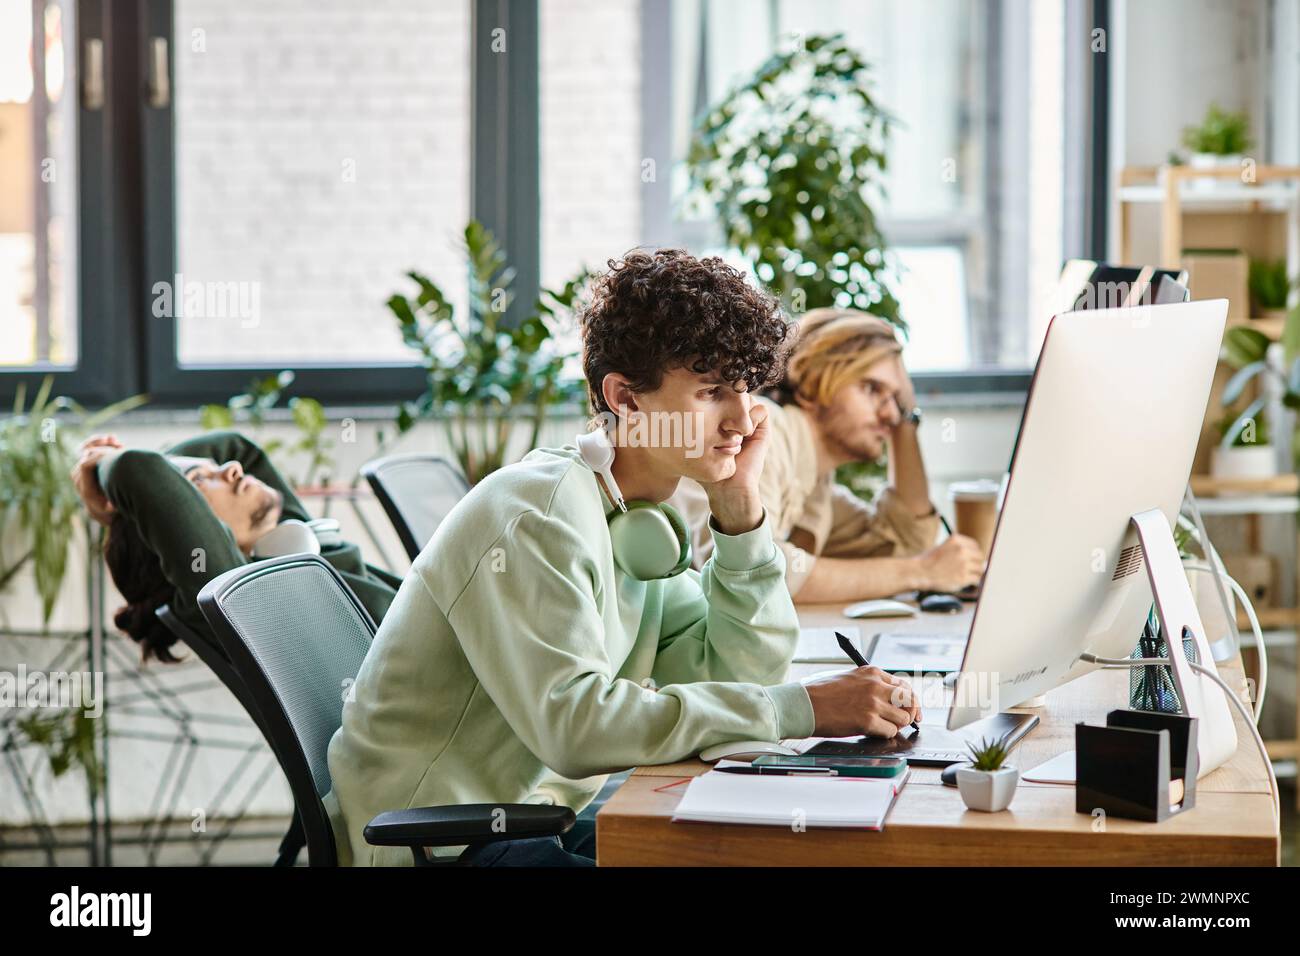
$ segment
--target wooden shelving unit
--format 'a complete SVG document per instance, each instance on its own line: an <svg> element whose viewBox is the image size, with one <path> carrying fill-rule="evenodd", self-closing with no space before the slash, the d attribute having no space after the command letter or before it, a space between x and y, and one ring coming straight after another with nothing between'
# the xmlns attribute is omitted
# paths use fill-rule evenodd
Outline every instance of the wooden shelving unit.
<svg viewBox="0 0 1300 956"><path fill-rule="evenodd" d="M1250 259L1285 259L1290 276L1300 275L1300 167L1259 165L1251 168L1193 169L1186 167L1128 167L1121 172L1117 196L1119 204L1119 261L1126 265L1151 265L1167 268L1186 268L1185 250L1221 249L1238 251ZM1211 451L1219 435L1214 425L1221 413L1220 394L1232 370L1222 364L1218 371L1190 482L1205 516L1232 517L1242 521L1247 553L1264 553L1258 524L1262 516L1300 515L1300 476L1291 472L1260 480L1223 479L1209 475ZM1300 607L1262 607L1255 609L1268 646L1295 644L1300 627ZM1229 327L1248 326L1279 342L1286 319L1253 317L1251 303L1229 295ZM1290 738L1265 741L1273 760L1296 760L1300 755L1300 703L1297 699ZM1241 648L1249 669L1258 669L1253 646L1247 639ZM1199 294L1195 268L1189 282L1193 299L1208 297L1204 288ZM1296 600L1300 604L1300 575L1293 563L1289 575L1295 578ZM1277 562L1278 576L1287 574L1286 559ZM1249 629L1245 614L1238 612L1238 627ZM1296 679L1300 688L1300 652L1296 653Z"/></svg>
<svg viewBox="0 0 1300 956"><path fill-rule="evenodd" d="M1258 165L1247 171L1253 182L1242 182L1243 168L1193 169L1184 166L1128 167L1121 171L1118 194L1120 217L1120 259L1124 264L1147 263L1154 251L1154 264L1170 267L1181 262L1184 247L1233 247L1253 256L1285 256L1291 271L1300 271L1300 166ZM1159 249L1138 249L1134 241L1134 213L1141 206L1154 204L1160 208ZM1210 190L1197 188L1200 180L1222 179L1223 187ZM1238 316L1247 316L1248 303L1233 303L1243 311L1229 313Z"/></svg>
<svg viewBox="0 0 1300 956"><path fill-rule="evenodd" d="M1191 475L1192 492L1199 497L1209 497L1225 495L1277 495L1300 496L1300 475L1292 473L1280 475L1265 479L1230 479L1198 474Z"/></svg>

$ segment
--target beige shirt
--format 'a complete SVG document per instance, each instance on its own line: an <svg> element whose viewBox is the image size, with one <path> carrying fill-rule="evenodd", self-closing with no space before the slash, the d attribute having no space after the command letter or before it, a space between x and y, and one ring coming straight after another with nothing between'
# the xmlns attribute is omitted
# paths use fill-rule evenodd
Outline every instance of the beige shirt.
<svg viewBox="0 0 1300 956"><path fill-rule="evenodd" d="M798 595L818 556L849 558L912 556L932 547L940 524L937 512L921 517L914 516L891 486L873 503L868 503L834 480L833 473L819 476L812 430L804 411L795 405L781 406L761 398L769 410L770 432L763 471L760 480L760 493L774 537L786 556L786 580L792 595ZM699 569L712 551L712 537L708 529L709 507L704 489L693 480L683 479L669 503L679 510L692 530L693 565ZM801 548L790 540L792 535L807 548Z"/></svg>

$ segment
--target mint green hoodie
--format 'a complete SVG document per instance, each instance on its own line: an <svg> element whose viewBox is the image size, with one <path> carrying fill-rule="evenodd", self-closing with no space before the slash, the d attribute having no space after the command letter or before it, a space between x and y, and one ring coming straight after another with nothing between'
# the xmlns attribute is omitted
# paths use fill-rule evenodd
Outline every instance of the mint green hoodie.
<svg viewBox="0 0 1300 956"><path fill-rule="evenodd" d="M758 529L732 537L714 531L715 553L703 569L652 582L637 581L615 568L606 518L612 507L574 448L539 450L479 483L446 518L405 579L359 672L328 753L333 789L325 798L344 865L410 865L409 850L368 846L361 831L383 810L463 803L557 803L579 811L595 796L607 774L638 765L674 762L722 741L810 736L814 727L811 703L801 683L783 683L797 641L798 623L784 578L784 556L774 545L766 517Z"/></svg>

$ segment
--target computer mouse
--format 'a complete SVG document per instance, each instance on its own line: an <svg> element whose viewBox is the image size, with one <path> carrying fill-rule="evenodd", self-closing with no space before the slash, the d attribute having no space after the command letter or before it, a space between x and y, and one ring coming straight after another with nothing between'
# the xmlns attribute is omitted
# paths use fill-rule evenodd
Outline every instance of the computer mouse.
<svg viewBox="0 0 1300 956"><path fill-rule="evenodd" d="M709 747L699 754L700 759L707 762L714 762L721 759L749 759L768 754L775 755L794 756L797 752L778 743L752 740L748 741L731 741Z"/></svg>
<svg viewBox="0 0 1300 956"><path fill-rule="evenodd" d="M952 763L943 768L941 775L941 782L947 786L957 787L957 771L968 764L964 763Z"/></svg>
<svg viewBox="0 0 1300 956"><path fill-rule="evenodd" d="M897 600L879 599L863 601L850 605L844 609L843 613L845 617L856 619L870 618L914 616L919 612L914 606Z"/></svg>
<svg viewBox="0 0 1300 956"><path fill-rule="evenodd" d="M921 599L920 606L921 611L929 613L956 613L962 610L963 605L960 599L950 594L931 594Z"/></svg>

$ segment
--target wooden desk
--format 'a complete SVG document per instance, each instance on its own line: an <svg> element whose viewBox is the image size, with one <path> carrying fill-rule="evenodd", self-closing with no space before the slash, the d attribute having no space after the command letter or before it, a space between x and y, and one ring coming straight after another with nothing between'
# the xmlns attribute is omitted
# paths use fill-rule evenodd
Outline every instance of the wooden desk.
<svg viewBox="0 0 1300 956"><path fill-rule="evenodd" d="M697 760L670 765L638 768L597 814L597 863L607 866L650 865L1104 865L1279 865L1280 846L1266 769L1236 710L1239 747L1231 761L1199 780L1196 807L1159 824L1076 813L1074 787L1021 781L1009 810L993 814L967 810L955 788L942 785L937 768L915 768L881 832L808 828L802 832L776 827L671 822L671 816L687 784L673 782L705 772L709 766ZM1012 759L1022 772L1073 746L1075 722L1102 723L1107 710L1127 707L1129 672L1115 670L1095 672L1049 693L1046 706L1035 710L1041 723L1015 748ZM864 638L878 631L969 629L970 614L852 622L840 616L842 605L799 608L803 626L857 626ZM1243 682L1240 659L1220 667L1221 676L1233 687ZM791 679L836 667L828 664L793 664Z"/></svg>

